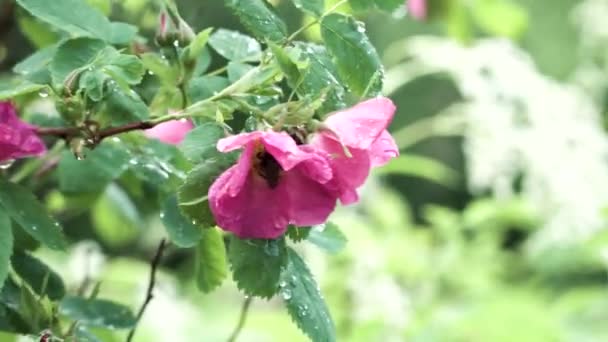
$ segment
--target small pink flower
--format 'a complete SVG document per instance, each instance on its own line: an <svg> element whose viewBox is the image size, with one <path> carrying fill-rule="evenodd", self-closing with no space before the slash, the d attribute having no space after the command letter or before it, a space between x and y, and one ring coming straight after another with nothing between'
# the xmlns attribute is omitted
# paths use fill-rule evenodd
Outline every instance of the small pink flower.
<svg viewBox="0 0 608 342"><path fill-rule="evenodd" d="M331 156L331 165L334 176L332 181L327 185L337 192L342 204L350 204L358 201L357 189L364 183L369 174L370 168L385 165L390 159L399 156L399 150L394 140L386 129L393 117L396 108L390 99L381 97L368 100L348 109L331 114L324 122L326 128L313 137L311 143L315 147L325 151Z"/></svg>
<svg viewBox="0 0 608 342"><path fill-rule="evenodd" d="M418 20L425 20L427 17L427 0L406 0L406 4L408 11L412 16L414 18Z"/></svg>
<svg viewBox="0 0 608 342"><path fill-rule="evenodd" d="M180 144L183 140L187 134L194 126L191 121L184 119L180 120L176 120L165 122L145 131L146 136L157 139L167 144L176 145Z"/></svg>
<svg viewBox="0 0 608 342"><path fill-rule="evenodd" d="M255 131L221 139L217 146L219 151L226 152L244 148L237 163L226 171L214 182L209 191L209 205L218 225L225 230L230 231L242 238L256 238L273 239L283 234L289 224L306 226L324 223L336 205L336 196L324 185L332 179L332 171L326 155L310 146L298 145L287 133L270 131L266 132Z"/></svg>
<svg viewBox="0 0 608 342"><path fill-rule="evenodd" d="M38 156L46 153L46 148L42 140L36 134L32 126L24 122L19 118L13 105L7 102L0 102L0 162L32 156Z"/></svg>

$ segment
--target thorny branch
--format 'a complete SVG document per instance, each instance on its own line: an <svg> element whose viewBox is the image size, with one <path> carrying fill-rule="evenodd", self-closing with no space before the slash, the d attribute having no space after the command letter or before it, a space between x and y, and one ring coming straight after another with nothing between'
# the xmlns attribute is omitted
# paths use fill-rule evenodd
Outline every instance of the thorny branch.
<svg viewBox="0 0 608 342"><path fill-rule="evenodd" d="M149 280L146 297L136 317L136 321L134 327L129 333L126 340L127 342L131 341L135 333L137 327L148 305L153 298L153 292L156 282L156 272L161 260L163 252L165 248L166 244L166 240L162 239L158 247L155 255L151 263L150 277Z"/></svg>

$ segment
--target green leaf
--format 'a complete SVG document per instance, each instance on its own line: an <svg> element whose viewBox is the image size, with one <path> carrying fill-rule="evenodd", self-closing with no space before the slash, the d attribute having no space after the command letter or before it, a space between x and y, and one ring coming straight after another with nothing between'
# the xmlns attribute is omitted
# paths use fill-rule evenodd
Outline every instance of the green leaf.
<svg viewBox="0 0 608 342"><path fill-rule="evenodd" d="M349 0L349 4L351 5L352 9L358 12L361 11L369 11L377 8L386 11L393 11L404 5L404 0Z"/></svg>
<svg viewBox="0 0 608 342"><path fill-rule="evenodd" d="M8 275L10 260L11 255L13 251L13 243L12 224L10 218L4 209L0 205L0 290L2 289L6 279Z"/></svg>
<svg viewBox="0 0 608 342"><path fill-rule="evenodd" d="M382 89L384 71L378 54L365 33L365 30L362 23L356 22L353 18L344 16L340 14L331 14L323 19L321 23L321 30L322 36L330 53L333 55L340 77L348 86L351 91L360 98L367 97L372 97L378 95Z"/></svg>
<svg viewBox="0 0 608 342"><path fill-rule="evenodd" d="M108 77L104 74L96 69L92 71L87 71L82 74L79 80L79 87L85 90L86 95L92 100L98 102L103 98L104 92L104 84Z"/></svg>
<svg viewBox="0 0 608 342"><path fill-rule="evenodd" d="M195 128L188 133L183 141L180 145L180 149L186 158L193 162L201 162L207 159L212 158L220 154L216 147L218 140L225 137L226 135L224 128L214 123L208 122L201 125Z"/></svg>
<svg viewBox="0 0 608 342"><path fill-rule="evenodd" d="M209 41L210 46L223 57L230 61L237 61L241 62L252 61L258 61L261 57L262 50L260 44L254 39L248 36L238 32L224 29L219 29L210 36Z"/></svg>
<svg viewBox="0 0 608 342"><path fill-rule="evenodd" d="M284 22L278 16L270 4L264 0L225 0L227 5L239 18L242 24L256 37L261 40L268 40L276 42L285 40L287 36L287 28Z"/></svg>
<svg viewBox="0 0 608 342"><path fill-rule="evenodd" d="M87 36L102 39L114 44L124 44L134 38L136 30L133 26L122 23L112 23L102 13L85 2L81 0L55 0L51 1L43 0L18 0L17 3L35 17L59 29L68 33L71 37L82 36Z"/></svg>
<svg viewBox="0 0 608 342"><path fill-rule="evenodd" d="M135 204L126 192L120 187L113 183L107 187L105 192L93 206L91 212L91 218L93 225L95 231L104 243L114 247L122 247L132 242L139 234L142 230L144 226L143 220Z"/></svg>
<svg viewBox="0 0 608 342"><path fill-rule="evenodd" d="M128 152L113 142L106 141L93 150L86 152L86 158L83 160L77 160L71 152L67 151L63 152L59 163L58 170L59 186L62 191L68 193L89 193L102 191L112 181L119 177L123 172L127 170L130 157Z"/></svg>
<svg viewBox="0 0 608 342"><path fill-rule="evenodd" d="M35 239L45 245L52 249L63 250L66 246L66 242L61 227L58 222L51 218L48 214L46 209L34 196L30 191L18 185L0 179L0 206L4 207L8 215Z"/></svg>
<svg viewBox="0 0 608 342"><path fill-rule="evenodd" d="M228 78L231 83L233 83L240 79L246 74L254 68L254 67L248 64L236 62L229 62L227 66L227 70Z"/></svg>
<svg viewBox="0 0 608 342"><path fill-rule="evenodd" d="M65 286L60 276L46 265L38 259L25 252L15 252L11 258L11 263L13 268L17 274L22 279L31 287L34 292L40 296L47 296L52 300L59 300L65 296L66 292Z"/></svg>
<svg viewBox="0 0 608 342"><path fill-rule="evenodd" d="M192 171L188 174L184 184L179 188L178 195L178 201L182 212L199 225L206 228L215 226L215 221L209 207L207 199L208 189L220 174L235 162L229 155L218 155L217 157L206 160L194 167Z"/></svg>
<svg viewBox="0 0 608 342"><path fill-rule="evenodd" d="M227 78L218 76L203 76L201 77L195 78L190 82L188 90L188 95L192 102L196 102L204 100L214 95L215 93L220 91L230 85L230 83Z"/></svg>
<svg viewBox="0 0 608 342"><path fill-rule="evenodd" d="M120 22L112 22L110 28L110 36L108 40L111 43L117 45L127 45L134 40L139 29L135 26Z"/></svg>
<svg viewBox="0 0 608 342"><path fill-rule="evenodd" d="M292 241L296 242L300 242L308 238L309 235L311 230L311 227L298 227L291 225L288 228L286 236L287 235Z"/></svg>
<svg viewBox="0 0 608 342"><path fill-rule="evenodd" d="M159 54L153 53L146 53L140 56L143 64L151 73L155 75L160 79L163 84L174 85L177 81L178 76L179 78L179 72L176 67L171 66L167 60L162 58Z"/></svg>
<svg viewBox="0 0 608 342"><path fill-rule="evenodd" d="M212 227L203 231L203 237L198 245L196 255L196 279L199 290L206 293L214 289L222 283L227 274L226 250L222 233L218 228Z"/></svg>
<svg viewBox="0 0 608 342"><path fill-rule="evenodd" d="M122 54L112 48L110 53L105 60L99 61L104 65L102 69L116 81L123 84L128 88L128 85L136 85L140 83L145 73L145 69L143 64L140 59L133 55Z"/></svg>
<svg viewBox="0 0 608 342"><path fill-rule="evenodd" d="M307 69L304 72L304 78L299 85L297 92L301 97L305 97L309 96L315 99L325 96L325 100L320 110L321 114L326 114L345 107L345 89L337 75L337 71L327 51L324 47L318 45L307 43L299 43L295 46L302 50L302 58L308 61Z"/></svg>
<svg viewBox="0 0 608 342"><path fill-rule="evenodd" d="M316 226L311 228L307 239L312 243L321 248L331 253L336 253L343 249L347 242L346 236L342 233L337 225L331 222L327 222L326 224Z"/></svg>
<svg viewBox="0 0 608 342"><path fill-rule="evenodd" d="M304 262L293 249L288 248L287 252L288 262L285 271L281 274L281 278L279 286L279 292L285 303L289 314L298 327L315 342L327 342L336 341L336 336L335 327L331 316L312 274Z"/></svg>
<svg viewBox="0 0 608 342"><path fill-rule="evenodd" d="M66 79L74 72L84 71L94 60L101 51L108 45L103 41L98 39L82 37L68 40L63 43L58 47L49 67L53 82L57 86L63 86Z"/></svg>
<svg viewBox="0 0 608 342"><path fill-rule="evenodd" d="M210 38L211 33L213 28L207 28L197 34L188 47L188 53L190 59L196 59L202 54L205 47Z"/></svg>
<svg viewBox="0 0 608 342"><path fill-rule="evenodd" d="M248 295L258 296L264 298L271 298L278 290L278 286L281 273L287 262L287 252L285 239L269 240L243 240L233 235L230 241L229 250L228 254L233 274L233 278L236 283L238 288Z"/></svg>
<svg viewBox="0 0 608 342"><path fill-rule="evenodd" d="M196 225L186 218L180 210L175 196L171 196L164 201L161 213L161 219L171 240L176 246L184 248L190 248L196 246L202 237L202 227Z"/></svg>
<svg viewBox="0 0 608 342"><path fill-rule="evenodd" d="M25 76L38 72L42 69L46 69L51 61L57 50L59 44L55 44L50 46L46 47L35 52L31 55L19 63L14 66L13 70L14 72Z"/></svg>
<svg viewBox="0 0 608 342"><path fill-rule="evenodd" d="M61 301L59 308L61 314L81 323L88 326L99 327L110 329L128 329L133 327L136 322L136 318L128 307L107 300L99 299L90 300L78 297L67 297Z"/></svg>
<svg viewBox="0 0 608 342"><path fill-rule="evenodd" d="M291 0L297 8L314 16L319 18L323 14L325 6L324 0Z"/></svg>
<svg viewBox="0 0 608 342"><path fill-rule="evenodd" d="M145 121L151 116L147 105L135 91L131 90L125 91L120 87L116 85L111 85L108 90L108 94L106 98L106 107L104 111L104 116L114 125L122 125L134 122L135 121Z"/></svg>
<svg viewBox="0 0 608 342"><path fill-rule="evenodd" d="M18 96L29 94L39 91L47 87L45 85L35 84L26 81L24 82L20 82L16 84L12 82L7 82L1 85L0 86L0 100L12 99Z"/></svg>

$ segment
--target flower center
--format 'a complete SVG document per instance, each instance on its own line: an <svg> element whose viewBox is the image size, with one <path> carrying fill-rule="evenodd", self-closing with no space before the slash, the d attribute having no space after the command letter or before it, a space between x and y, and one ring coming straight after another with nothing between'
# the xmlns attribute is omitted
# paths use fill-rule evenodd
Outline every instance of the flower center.
<svg viewBox="0 0 608 342"><path fill-rule="evenodd" d="M253 163L255 172L266 181L269 187L273 189L277 187L282 173L283 171L281 167L274 157L269 153L262 149L256 153L255 158Z"/></svg>

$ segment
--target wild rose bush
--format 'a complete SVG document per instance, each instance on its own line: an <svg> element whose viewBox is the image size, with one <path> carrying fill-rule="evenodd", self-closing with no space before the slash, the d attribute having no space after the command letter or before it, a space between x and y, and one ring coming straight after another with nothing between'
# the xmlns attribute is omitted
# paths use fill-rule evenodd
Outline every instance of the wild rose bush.
<svg viewBox="0 0 608 342"><path fill-rule="evenodd" d="M153 293L155 276L166 249L192 250L197 257L194 277L200 290L207 293L222 283L229 271L244 295L268 298L289 292L289 296L282 295L288 312L298 327L314 341L335 341L335 329L330 314L308 268L291 245L305 242L311 226L324 225L337 205L353 205L372 168L382 166L400 153L387 129L397 109L389 98L382 97L383 67L360 22L337 11L346 0L329 7L321 0L292 2L320 27L322 42L313 43L300 40L308 26L292 32L265 0L225 0L226 4L252 36L216 27L194 32L170 0L158 8L158 25L155 37L138 32L138 28L127 23L113 22L83 0L16 0L17 5L41 25L58 34L56 41L17 64L10 85L0 92L0 146L0 240L0 281L4 284L0 304L0 330L37 336L42 340L98 341L89 328L124 329L130 341ZM130 308L109 298L97 298L98 285L85 283L77 290L67 289L60 276L31 253L40 247L63 251L82 238L58 207L50 211L43 201L49 193L66 200L78 198L86 217L89 202L104 194L108 186L118 186L135 198L155 198L149 212L159 212L168 237L160 242L151 266L149 296L140 308ZM391 11L405 5L400 1L377 0L366 2L350 1L355 12L376 9ZM35 116L30 108L40 96L55 107ZM425 17L422 5L412 5L417 18Z"/></svg>

